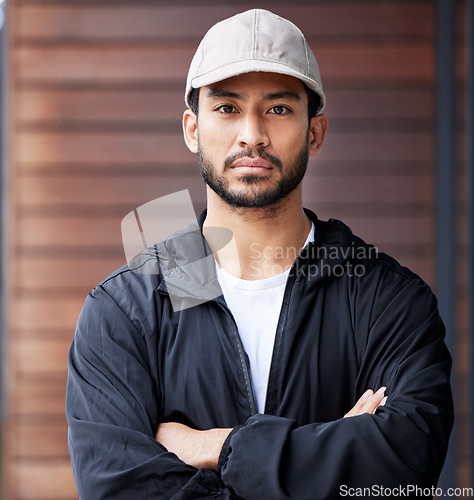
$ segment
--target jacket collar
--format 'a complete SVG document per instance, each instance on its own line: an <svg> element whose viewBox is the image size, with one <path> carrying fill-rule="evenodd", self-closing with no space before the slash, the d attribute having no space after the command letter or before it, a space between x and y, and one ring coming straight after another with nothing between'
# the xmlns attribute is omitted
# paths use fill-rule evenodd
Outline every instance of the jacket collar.
<svg viewBox="0 0 474 500"><path fill-rule="evenodd" d="M148 274L160 274L158 290L169 295L182 305L177 307L181 309L217 298L223 294L218 281L214 257L201 231L207 214L205 209L192 224L170 236L165 240L146 249L130 266L132 271ZM353 234L349 227L338 220L320 221L314 212L305 208L305 213L315 226L315 240L304 248L293 265L289 275L295 275L298 281L306 280L310 282L315 282L331 276L341 276L348 265L355 265L358 260L373 256L374 247L368 245ZM231 240L232 234L224 229L222 246ZM190 304L184 308L183 304Z"/></svg>

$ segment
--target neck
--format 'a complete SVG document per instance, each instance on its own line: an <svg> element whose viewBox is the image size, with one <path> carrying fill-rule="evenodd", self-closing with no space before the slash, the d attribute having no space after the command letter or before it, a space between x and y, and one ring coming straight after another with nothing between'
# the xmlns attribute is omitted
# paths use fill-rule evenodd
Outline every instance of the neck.
<svg viewBox="0 0 474 500"><path fill-rule="evenodd" d="M203 232L218 262L226 271L240 278L250 280L261 279L277 275L290 268L305 242L311 227L311 223L304 212L302 205L301 188L299 187L275 205L257 209L251 208L237 208L229 206L208 188L208 208L207 215L203 228ZM221 249L212 236L212 227L223 227L232 231L233 235L232 241Z"/></svg>

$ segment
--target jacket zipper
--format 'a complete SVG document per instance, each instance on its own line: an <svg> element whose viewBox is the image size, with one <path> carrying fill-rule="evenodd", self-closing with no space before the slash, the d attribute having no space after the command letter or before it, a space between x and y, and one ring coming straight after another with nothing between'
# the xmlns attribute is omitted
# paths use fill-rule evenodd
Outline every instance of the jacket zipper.
<svg viewBox="0 0 474 500"><path fill-rule="evenodd" d="M249 369L245 357L245 353L235 320L231 313L225 305L215 299L214 302L222 309L229 319L231 323L233 332L236 342L240 360L242 370L246 387L248 400L251 416L255 415L257 413L256 409L255 402Z"/></svg>
<svg viewBox="0 0 474 500"><path fill-rule="evenodd" d="M264 413L268 414L272 414L274 411L272 399L272 394L276 381L277 363L280 353L284 329L286 322L289 300L296 278L296 273L293 275L290 269L290 273L286 285L283 300L276 331L268 382ZM292 267L296 266L297 262L296 260Z"/></svg>
<svg viewBox="0 0 474 500"><path fill-rule="evenodd" d="M243 374L246 388L249 407L251 417L257 413L249 369L245 357L245 353L235 320L230 311L225 304L221 303L217 298L211 301L215 303L224 311L231 324L233 333L236 341L237 348L239 355L239 359ZM163 290L158 289L159 293L169 297L169 294Z"/></svg>

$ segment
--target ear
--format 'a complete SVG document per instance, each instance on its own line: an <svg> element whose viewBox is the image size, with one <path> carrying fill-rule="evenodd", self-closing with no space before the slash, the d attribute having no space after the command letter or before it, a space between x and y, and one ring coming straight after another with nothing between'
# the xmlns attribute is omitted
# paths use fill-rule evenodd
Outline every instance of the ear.
<svg viewBox="0 0 474 500"><path fill-rule="evenodd" d="M197 116L189 109L185 109L183 116L183 129L184 139L189 150L193 153L198 153L198 139L197 120Z"/></svg>
<svg viewBox="0 0 474 500"><path fill-rule="evenodd" d="M319 152L322 146L328 127L328 120L325 114L321 114L313 117L310 122L309 131L309 156L315 156Z"/></svg>

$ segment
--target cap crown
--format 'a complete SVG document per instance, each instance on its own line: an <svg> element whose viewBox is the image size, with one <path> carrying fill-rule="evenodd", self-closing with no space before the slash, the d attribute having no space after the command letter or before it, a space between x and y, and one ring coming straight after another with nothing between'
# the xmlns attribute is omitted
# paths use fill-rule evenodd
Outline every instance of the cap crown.
<svg viewBox="0 0 474 500"><path fill-rule="evenodd" d="M280 73L298 78L322 97L320 111L324 108L325 100L318 65L314 55L300 30L291 22L266 10L260 9L253 9L224 20L211 27L201 42L192 60L187 79L185 99L188 105L189 94L192 88L199 88L244 73L258 71Z"/></svg>

